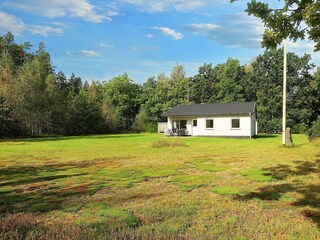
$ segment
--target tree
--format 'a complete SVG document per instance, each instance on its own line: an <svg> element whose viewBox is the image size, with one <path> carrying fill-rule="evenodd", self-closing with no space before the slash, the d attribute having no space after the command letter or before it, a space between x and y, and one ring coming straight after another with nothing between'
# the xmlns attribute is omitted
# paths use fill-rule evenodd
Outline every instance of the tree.
<svg viewBox="0 0 320 240"><path fill-rule="evenodd" d="M154 78L150 78L142 85L141 98L141 107L138 115L136 119L136 128L141 131L143 123L146 131L155 131L157 122L165 120L161 115L170 108L175 106L179 104L185 104L189 103L189 98L190 90L189 79L185 75L185 71L183 65L177 64L172 70L170 77L168 77L163 73L159 74L157 80Z"/></svg>
<svg viewBox="0 0 320 240"><path fill-rule="evenodd" d="M315 51L320 51L320 29L319 25L320 13L320 2L317 0L303 0L299 1L295 0L284 0L284 4L282 8L278 9L269 8L269 4L254 0L253 0L247 4L246 12L250 15L260 18L263 22L266 28L263 37L262 45L268 48L275 47L281 43L283 39L288 38L295 41L299 39L303 39L307 38L310 40L315 42ZM231 0L231 2L238 1L236 0Z"/></svg>
<svg viewBox="0 0 320 240"><path fill-rule="evenodd" d="M95 100L90 96L90 92L83 88L82 87L78 93L71 89L69 93L68 100L67 123L67 133L72 135L87 134L103 132L103 120L100 105L97 105Z"/></svg>
<svg viewBox="0 0 320 240"><path fill-rule="evenodd" d="M169 88L169 93L168 97L169 97L170 106L174 106L180 104L185 104L189 103L190 99L190 91L189 80L185 75L185 71L184 66L180 64L176 64L173 68L171 72L171 76L167 83Z"/></svg>
<svg viewBox="0 0 320 240"><path fill-rule="evenodd" d="M279 49L277 50L270 50L260 55L251 63L250 72L250 81L247 81L247 85L251 85L249 89L250 93L256 92L256 96L252 96L258 103L259 123L259 127L268 131L281 129L282 107L282 88L283 66L283 49ZM310 96L311 87L314 81L310 73L311 69L313 69L313 64L309 64L310 58L309 54L302 57L300 57L292 53L288 53L288 70L287 74L288 78L287 94L288 116L287 121L289 126L296 132L304 131L306 127L310 125L313 120L312 113L312 105L317 104L317 97Z"/></svg>
<svg viewBox="0 0 320 240"><path fill-rule="evenodd" d="M20 132L19 133L18 123L14 116L13 111L13 110L9 104L8 105L8 100L7 100L2 96L0 94L0 136L13 136L19 134Z"/></svg>
<svg viewBox="0 0 320 240"><path fill-rule="evenodd" d="M214 67L213 69L212 64L203 64L205 65L199 67L198 74L190 78L191 86L191 99L196 103L208 103L211 97L216 94L216 91L215 87L217 80L216 82Z"/></svg>
<svg viewBox="0 0 320 240"><path fill-rule="evenodd" d="M35 56L32 60L25 63L18 76L15 86L15 92L17 108L17 113L20 119L23 124L23 128L27 131L28 134L35 135L41 135L50 129L50 110L48 100L47 83L51 82L50 78L54 78L53 69L51 64L50 55L45 50L44 44L41 43Z"/></svg>
<svg viewBox="0 0 320 240"><path fill-rule="evenodd" d="M135 117L139 110L140 106L139 96L140 94L140 86L134 83L132 79L129 78L127 74L124 74L114 78L106 83L105 87L104 96L105 107L112 110L112 114L116 121L116 126L117 130L122 131L131 131L132 127Z"/></svg>
<svg viewBox="0 0 320 240"><path fill-rule="evenodd" d="M69 88L76 92L77 93L79 93L81 88L82 88L82 81L80 77L78 77L73 73L72 73L69 79L68 84Z"/></svg>
<svg viewBox="0 0 320 240"><path fill-rule="evenodd" d="M244 68L240 64L239 60L229 58L225 64L219 64L214 68L214 72L216 81L215 88L216 94L212 95L209 101L213 103L217 102L222 103L238 102L242 102L245 100L244 89L241 83L241 79L243 78L244 74Z"/></svg>

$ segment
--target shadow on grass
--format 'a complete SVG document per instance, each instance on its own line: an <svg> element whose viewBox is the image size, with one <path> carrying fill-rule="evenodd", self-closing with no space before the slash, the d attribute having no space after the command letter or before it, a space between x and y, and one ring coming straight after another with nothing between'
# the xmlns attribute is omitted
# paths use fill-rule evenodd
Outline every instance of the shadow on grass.
<svg viewBox="0 0 320 240"><path fill-rule="evenodd" d="M245 195L239 195L234 198L240 200L245 201L253 199L258 199L264 201L279 201L288 193L297 193L297 195L302 196L297 199L292 199L288 204L294 207L306 207L315 208L318 210L303 210L301 213L303 217L308 218L312 220L320 227L320 189L319 185L315 184L305 184L298 180L297 180L292 183L288 183L267 185ZM263 169L268 171L272 173L272 175L280 179L285 179L290 177L301 176L306 176L312 174L320 174L320 153L315 157L319 158L314 161L294 161L294 165L286 165L280 164L276 166Z"/></svg>
<svg viewBox="0 0 320 240"><path fill-rule="evenodd" d="M272 138L276 138L280 135L270 134L260 134L256 136L254 136L254 139L261 139Z"/></svg>
<svg viewBox="0 0 320 240"><path fill-rule="evenodd" d="M34 166L20 166L0 168L0 214L4 213L21 212L46 212L55 209L61 209L62 204L71 197L86 195L90 195L101 189L101 183L97 182L90 184L87 182L81 182L81 177L90 174L89 170L81 169L85 167L84 163L75 164L69 163L71 164L53 164L36 167Z"/></svg>
<svg viewBox="0 0 320 240"><path fill-rule="evenodd" d="M138 134L113 134L107 135L109 134L105 134L103 135L91 135L71 136L61 136L41 137L24 138L4 139L0 139L0 142L9 142L7 141L16 142L42 142L61 141L73 140L86 139L90 140L99 139L111 139L128 138L132 138L142 136Z"/></svg>
<svg viewBox="0 0 320 240"><path fill-rule="evenodd" d="M103 189L108 188L115 188L119 189L132 187L136 183L146 181L153 178L165 177L176 174L176 170L173 165L171 169L155 168L151 170L132 169L126 168L109 169L100 165L101 159L96 160L71 163L55 164L50 164L38 166L9 166L4 168L0 168L0 216L2 213L25 212L46 212L54 210L60 210L68 204L70 199L77 201L83 196L90 196ZM159 195L143 195L136 196L133 198L146 199ZM124 201L131 199L124 199Z"/></svg>

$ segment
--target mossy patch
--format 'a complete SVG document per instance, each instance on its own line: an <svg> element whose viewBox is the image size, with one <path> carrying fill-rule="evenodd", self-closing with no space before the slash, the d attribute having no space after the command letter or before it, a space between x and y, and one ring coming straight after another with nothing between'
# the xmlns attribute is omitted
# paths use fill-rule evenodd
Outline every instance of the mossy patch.
<svg viewBox="0 0 320 240"><path fill-rule="evenodd" d="M111 225L119 227L137 227L139 224L139 219L131 213L121 208L111 207L104 203L99 202L97 203L90 203L83 205L77 213L79 218L75 222L76 224L83 225L104 225L106 226Z"/></svg>
<svg viewBox="0 0 320 240"><path fill-rule="evenodd" d="M223 186L225 187L218 187L213 189L213 192L220 195L238 195L242 193L243 192L239 189L234 187Z"/></svg>
<svg viewBox="0 0 320 240"><path fill-rule="evenodd" d="M213 178L212 176L207 176L189 175L184 175L180 176L177 176L173 178L173 182L179 186L180 188L181 189L185 191L190 191L197 188L210 184L212 182Z"/></svg>
<svg viewBox="0 0 320 240"><path fill-rule="evenodd" d="M164 165L152 167L150 166L145 166L133 168L129 169L130 168L116 169L117 170L111 169L105 169L97 171L95 176L102 182L99 185L92 189L91 189L93 193L101 189L106 187L119 188L119 189L132 187L134 183L142 182L150 179L157 178L161 178L165 177L174 176L180 174L180 170L185 167L179 163L174 165Z"/></svg>
<svg viewBox="0 0 320 240"><path fill-rule="evenodd" d="M197 167L199 170L211 172L219 172L227 170L228 168L224 166L219 166L212 164L200 164L198 165L197 166Z"/></svg>
<svg viewBox="0 0 320 240"><path fill-rule="evenodd" d="M245 172L242 173L242 175L248 178L248 179L260 182L276 181L280 179L274 176L273 176L271 172L257 169L258 170L254 169L253 170L249 170Z"/></svg>

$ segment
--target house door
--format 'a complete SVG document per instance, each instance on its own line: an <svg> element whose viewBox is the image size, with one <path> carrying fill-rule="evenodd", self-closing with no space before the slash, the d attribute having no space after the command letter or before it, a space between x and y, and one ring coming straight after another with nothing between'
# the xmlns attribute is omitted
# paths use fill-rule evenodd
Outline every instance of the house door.
<svg viewBox="0 0 320 240"><path fill-rule="evenodd" d="M193 119L192 122L192 131L191 135L196 136L198 135L197 127L198 123L197 125L197 119Z"/></svg>

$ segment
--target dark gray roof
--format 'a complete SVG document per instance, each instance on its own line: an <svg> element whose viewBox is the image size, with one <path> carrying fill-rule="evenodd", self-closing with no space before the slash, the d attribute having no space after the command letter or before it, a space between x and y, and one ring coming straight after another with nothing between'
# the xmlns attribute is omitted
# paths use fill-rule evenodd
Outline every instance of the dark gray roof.
<svg viewBox="0 0 320 240"><path fill-rule="evenodd" d="M182 105L178 105L169 110L162 115L163 117L174 116L203 116L216 115L239 114L244 114L255 113L256 111L256 102L245 102L243 103L230 103L208 104L200 104Z"/></svg>

